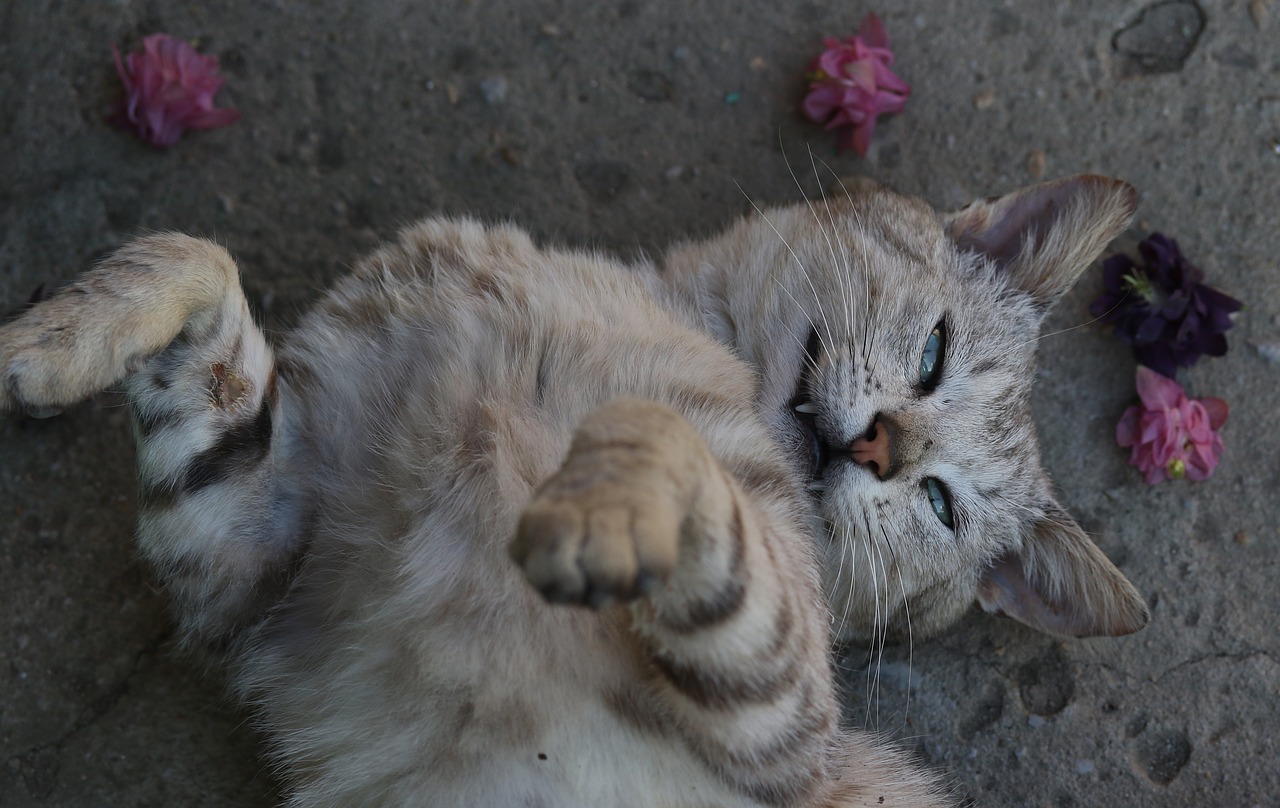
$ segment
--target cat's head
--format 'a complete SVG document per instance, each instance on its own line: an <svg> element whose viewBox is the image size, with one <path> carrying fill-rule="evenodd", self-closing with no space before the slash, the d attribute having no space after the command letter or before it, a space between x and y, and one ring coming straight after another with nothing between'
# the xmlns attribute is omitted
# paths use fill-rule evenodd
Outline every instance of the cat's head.
<svg viewBox="0 0 1280 808"><path fill-rule="evenodd" d="M1126 634L1145 626L1149 612L1137 591L1058 504L1041 463L1028 401L1040 325L1046 312L1133 216L1137 193L1124 182L1083 175L1028 188L947 214L868 181L849 181L823 199L750 217L719 243L719 282L701 273L702 304L716 330L759 370L763 412L810 482L810 491L826 529L819 540L826 588L843 635L911 632L918 638L951 624L974 602L1050 633L1073 636Z"/></svg>

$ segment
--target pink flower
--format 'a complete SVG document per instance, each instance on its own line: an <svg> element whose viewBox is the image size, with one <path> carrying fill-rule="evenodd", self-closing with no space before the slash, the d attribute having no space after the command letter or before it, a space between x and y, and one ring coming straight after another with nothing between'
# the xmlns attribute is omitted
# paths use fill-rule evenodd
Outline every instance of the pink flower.
<svg viewBox="0 0 1280 808"><path fill-rule="evenodd" d="M1220 398L1189 399L1178 383L1142 365L1137 368L1137 388L1142 403L1126 410L1116 428L1116 440L1121 447L1132 447L1129 463L1143 472L1149 485L1184 477L1197 481L1206 479L1216 467L1224 446L1217 432L1228 419L1228 404Z"/></svg>
<svg viewBox="0 0 1280 808"><path fill-rule="evenodd" d="M142 53L130 53L123 62L119 52L113 44L116 67L126 90L126 96L111 116L112 121L132 131L148 143L163 148L175 144L185 129L207 129L228 125L239 119L241 113L233 108L214 108L213 97L224 83L223 79L215 75L218 68L218 58L199 55L188 42L161 33L144 37Z"/></svg>
<svg viewBox="0 0 1280 808"><path fill-rule="evenodd" d="M870 13L864 18L858 35L839 41L831 37L824 38L825 50L811 63L809 91L801 105L805 116L829 129L847 126L852 129L840 143L841 149L850 148L865 157L878 116L902 111L910 91L909 86L889 69L894 59L885 31L877 15Z"/></svg>

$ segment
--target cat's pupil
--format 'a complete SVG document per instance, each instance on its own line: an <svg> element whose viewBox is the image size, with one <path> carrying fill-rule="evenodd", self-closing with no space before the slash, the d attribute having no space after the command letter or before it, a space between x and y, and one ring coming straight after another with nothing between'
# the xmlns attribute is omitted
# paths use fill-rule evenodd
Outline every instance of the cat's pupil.
<svg viewBox="0 0 1280 808"><path fill-rule="evenodd" d="M944 321L940 320L934 327L926 340L925 346L921 356L919 367L919 381L926 391L934 389L940 380L945 352L946 344L946 330Z"/></svg>
<svg viewBox="0 0 1280 808"><path fill-rule="evenodd" d="M950 529L954 529L954 524L949 493L945 485L935 478L927 478L922 482L931 507L935 515L943 525Z"/></svg>

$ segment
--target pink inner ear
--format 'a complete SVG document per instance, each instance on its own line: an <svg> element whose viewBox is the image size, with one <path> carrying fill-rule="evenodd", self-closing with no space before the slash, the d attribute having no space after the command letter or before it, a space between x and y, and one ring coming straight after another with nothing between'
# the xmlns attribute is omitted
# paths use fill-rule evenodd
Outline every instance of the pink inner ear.
<svg viewBox="0 0 1280 808"><path fill-rule="evenodd" d="M1054 219L1055 209L1063 205L1077 192L1079 179L1035 188L1006 197L975 204L960 214L952 225L953 237L959 246L985 255L1000 265L1007 265L1017 258L1028 235L1047 232Z"/></svg>
<svg viewBox="0 0 1280 808"><path fill-rule="evenodd" d="M1082 636L1087 633L1076 615L1046 601L1028 580L1020 558L1017 554L1010 552L1003 555L986 571L978 586L977 597L982 608L989 613L1011 617L1030 626L1049 633L1068 636Z"/></svg>

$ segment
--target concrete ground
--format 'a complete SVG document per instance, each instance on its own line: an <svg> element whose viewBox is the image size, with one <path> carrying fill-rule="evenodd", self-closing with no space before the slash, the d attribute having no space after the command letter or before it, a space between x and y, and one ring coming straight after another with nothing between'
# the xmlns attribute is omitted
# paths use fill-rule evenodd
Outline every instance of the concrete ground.
<svg viewBox="0 0 1280 808"><path fill-rule="evenodd" d="M1226 355L1181 375L1192 395L1219 395L1231 403L1224 460L1211 481L1147 486L1113 442L1113 425L1134 396L1130 354L1086 313L1101 281L1095 270L1050 318L1035 406L1046 457L1066 503L1151 602L1152 625L1129 639L1060 642L978 614L938 640L842 654L851 719L897 737L949 774L958 800L980 805L1275 805L1280 798L1280 575L1280 433L1275 403L1280 365L1280 5L1261 0L1043 2L919 0L879 6L912 95L905 112L881 126L867 159L835 154L832 137L797 116L804 68L825 34L853 33L867 3L683 0L192 2L65 0L0 6L0 311L20 306L40 284L72 277L91 259L142 229L178 229L218 238L241 260L246 284L271 329L280 329L355 257L417 216L441 210L516 221L543 238L630 253L712 230L760 203L790 202L819 189L808 151L838 174L865 173L949 207L1044 177L1087 171L1119 175L1143 191L1138 225L1120 247L1155 229L1173 236L1215 285L1246 301ZM222 700L217 686L172 657L164 597L134 556L132 442L119 398L108 395L53 420L0 422L0 806L268 806L278 797L245 716ZM242 110L244 120L158 152L102 121L117 86L109 46L134 47L157 30L192 39L221 58L228 85L219 100Z"/></svg>

